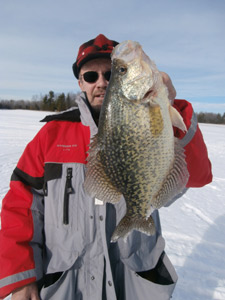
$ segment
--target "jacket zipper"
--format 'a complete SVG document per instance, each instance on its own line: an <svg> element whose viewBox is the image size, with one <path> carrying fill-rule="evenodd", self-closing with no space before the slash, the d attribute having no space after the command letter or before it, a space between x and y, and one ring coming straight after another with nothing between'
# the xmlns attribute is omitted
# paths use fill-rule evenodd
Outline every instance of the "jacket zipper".
<svg viewBox="0 0 225 300"><path fill-rule="evenodd" d="M43 188L44 196L47 197L48 195L48 190L47 181L45 181L44 184Z"/></svg>
<svg viewBox="0 0 225 300"><path fill-rule="evenodd" d="M71 180L73 176L72 175L72 168L67 168L67 172L65 188L64 195L63 215L63 224L68 225L69 223L69 195L75 192L72 186L72 180Z"/></svg>

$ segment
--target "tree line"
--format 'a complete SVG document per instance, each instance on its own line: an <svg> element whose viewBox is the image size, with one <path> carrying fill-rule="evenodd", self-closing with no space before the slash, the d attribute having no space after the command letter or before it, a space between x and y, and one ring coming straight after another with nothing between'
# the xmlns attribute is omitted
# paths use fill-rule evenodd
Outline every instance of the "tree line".
<svg viewBox="0 0 225 300"><path fill-rule="evenodd" d="M56 111L60 112L70 108L76 106L75 99L79 92L75 94L73 93L66 93L68 94L60 93L57 94L53 91L49 91L49 93L43 96L34 96L31 101L27 100L0 100L0 109L26 109L30 110L51 111ZM222 114L218 113L211 113L201 112L197 114L198 122L201 123L224 124L225 124L225 113Z"/></svg>
<svg viewBox="0 0 225 300"><path fill-rule="evenodd" d="M55 91L49 91L49 93L43 96L33 96L33 100L0 100L0 109L23 109L30 110L51 111L59 111L57 112L63 111L72 107L76 106L75 99L78 93L74 94L75 93L67 93L67 95L64 94L66 93L59 93L57 94L53 92Z"/></svg>
<svg viewBox="0 0 225 300"><path fill-rule="evenodd" d="M198 122L200 123L204 123L221 124L225 124L225 113L221 114L219 113L215 114L217 113L207 113L201 112L197 114Z"/></svg>

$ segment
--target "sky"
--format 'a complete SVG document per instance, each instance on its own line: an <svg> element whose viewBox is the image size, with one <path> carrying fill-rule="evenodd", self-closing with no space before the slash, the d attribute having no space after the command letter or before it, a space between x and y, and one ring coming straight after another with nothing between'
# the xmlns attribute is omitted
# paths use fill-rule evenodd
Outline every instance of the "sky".
<svg viewBox="0 0 225 300"><path fill-rule="evenodd" d="M79 88L77 82L72 73L72 65L76 59L79 46L83 43L94 38L101 33L114 40L121 42L128 39L139 42L148 56L154 61L159 69L169 74L176 89L178 99L185 99L191 101L196 112L204 112L225 113L225 0L115 0L111 1L103 0L41 0L37 1L27 0L0 0L0 100L13 99L35 100L52 90L56 93L78 92Z"/></svg>

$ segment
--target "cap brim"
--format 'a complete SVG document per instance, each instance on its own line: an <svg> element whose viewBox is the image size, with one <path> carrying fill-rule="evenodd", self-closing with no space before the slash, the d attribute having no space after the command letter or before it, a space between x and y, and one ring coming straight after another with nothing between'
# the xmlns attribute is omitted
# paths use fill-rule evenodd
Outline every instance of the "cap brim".
<svg viewBox="0 0 225 300"><path fill-rule="evenodd" d="M111 59L111 52L109 53L92 53L86 57L80 62L79 66L77 66L77 62L74 63L72 67L74 75L78 80L79 76L79 73L82 66L89 61L94 59L101 58L107 58Z"/></svg>

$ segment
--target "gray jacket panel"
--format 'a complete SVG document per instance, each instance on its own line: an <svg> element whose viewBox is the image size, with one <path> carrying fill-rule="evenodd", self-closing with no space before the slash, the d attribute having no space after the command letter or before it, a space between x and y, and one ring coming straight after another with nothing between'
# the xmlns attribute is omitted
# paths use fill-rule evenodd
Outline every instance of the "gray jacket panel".
<svg viewBox="0 0 225 300"><path fill-rule="evenodd" d="M176 272L164 252L165 243L161 231L159 216L156 210L153 215L157 231L155 235L150 237L134 230L128 237L126 242L120 239L117 243L110 243L112 233L126 211L126 204L123 198L115 205L110 204L96 205L94 200L84 193L83 186L85 175L85 165L77 163L64 163L59 178L47 181L48 193L45 197L44 230L45 235L44 268L45 277L41 292L41 299L45 300L80 299L91 299L95 300L106 299L110 300L141 299L169 299L175 286L177 279ZM74 192L70 194L68 224L63 223L63 200L68 168L73 170L72 185ZM91 137L97 132L97 128L81 96L77 101L81 114L81 120L85 117L85 127L90 123ZM167 278L161 281L161 275Z"/></svg>

